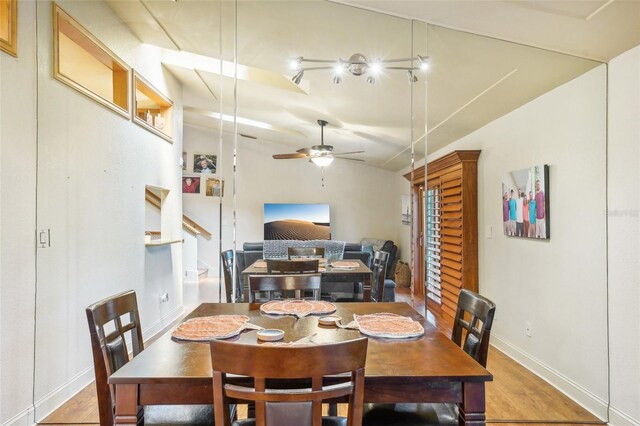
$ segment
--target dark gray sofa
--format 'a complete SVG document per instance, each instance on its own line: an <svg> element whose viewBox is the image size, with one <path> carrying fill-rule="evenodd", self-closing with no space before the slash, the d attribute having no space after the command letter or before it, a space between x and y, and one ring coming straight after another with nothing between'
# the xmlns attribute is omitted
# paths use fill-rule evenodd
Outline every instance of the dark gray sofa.
<svg viewBox="0 0 640 426"><path fill-rule="evenodd" d="M236 263L237 267L236 276L237 279L236 284L240 289L241 272L257 260L263 259L263 242L245 242L241 250L236 251L237 258ZM372 251L370 246L364 248L361 244L355 243L346 243L343 255L343 259L360 259L366 266L371 267ZM385 289L384 302L395 302L395 282L390 279L385 279ZM331 292L332 283L327 283L327 290ZM388 262L388 268L392 266L391 259Z"/></svg>

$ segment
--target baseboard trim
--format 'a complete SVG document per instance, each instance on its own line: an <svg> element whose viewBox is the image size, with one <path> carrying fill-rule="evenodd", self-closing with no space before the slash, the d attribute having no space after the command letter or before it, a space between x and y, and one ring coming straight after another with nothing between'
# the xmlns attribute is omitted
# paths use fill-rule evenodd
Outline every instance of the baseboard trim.
<svg viewBox="0 0 640 426"><path fill-rule="evenodd" d="M616 426L640 426L640 420L631 417L625 413L616 408L611 406L609 410L609 425Z"/></svg>
<svg viewBox="0 0 640 426"><path fill-rule="evenodd" d="M43 420L65 403L72 397L94 381L95 376L93 366L90 366L76 375L67 382L50 392L34 404L35 410L32 406L30 409L33 413L32 419L32 423L12 423L16 425L32 424ZM184 309L184 305L179 305L166 315L162 317L150 327L143 331L143 339L145 344L167 329L170 326L183 314ZM41 415L38 413L46 413ZM131 346L129 341L129 348Z"/></svg>
<svg viewBox="0 0 640 426"><path fill-rule="evenodd" d="M33 426L36 424L35 419L35 415L33 405L27 409L17 414L13 417L7 420L2 426Z"/></svg>
<svg viewBox="0 0 640 426"><path fill-rule="evenodd" d="M582 386L568 378L556 370L540 361L508 342L495 335L492 335L492 345L499 350L557 389L569 398L587 410L600 419L605 422L608 417L608 403Z"/></svg>

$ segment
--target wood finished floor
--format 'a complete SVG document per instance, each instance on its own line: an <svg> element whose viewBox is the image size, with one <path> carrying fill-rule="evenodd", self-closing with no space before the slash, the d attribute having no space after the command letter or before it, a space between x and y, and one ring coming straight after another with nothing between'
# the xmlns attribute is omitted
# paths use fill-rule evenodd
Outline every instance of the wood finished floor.
<svg viewBox="0 0 640 426"><path fill-rule="evenodd" d="M490 347L487 369L494 375L494 381L487 384L486 393L486 408L487 422L502 425L552 424L556 426L562 424L604 424L599 419L494 347ZM95 425L99 424L95 385L92 383L43 420L40 425ZM449 336L451 332L451 322L437 309L430 306L426 316L427 321L437 326L440 331ZM424 312L424 298L415 297L412 302L408 289L397 289L397 301L408 303L420 312ZM210 278L202 281L196 290L202 295L218 293L210 290L214 284ZM246 417L246 412L240 408L239 417ZM339 407L339 414L343 414L343 407Z"/></svg>

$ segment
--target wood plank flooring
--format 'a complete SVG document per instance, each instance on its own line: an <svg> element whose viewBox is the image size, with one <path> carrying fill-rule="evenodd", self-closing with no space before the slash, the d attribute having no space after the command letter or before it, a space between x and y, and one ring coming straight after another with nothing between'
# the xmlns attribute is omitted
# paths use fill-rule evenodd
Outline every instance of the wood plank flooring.
<svg viewBox="0 0 640 426"><path fill-rule="evenodd" d="M531 372L492 346L489 353L487 369L494 375L494 381L487 384L486 398L487 410L487 423L497 423L501 426L512 425L522 426L534 423L538 425L547 423L556 426L562 424L604 424L600 420ZM95 425L99 424L95 387L92 383L68 401L39 424L46 425ZM451 332L451 322L436 309L430 306L426 316L429 322L437 326L440 331L449 336ZM408 289L397 289L397 301L408 303L420 312L424 310L424 299L415 297L412 302ZM240 409L238 414L243 418L247 413ZM339 406L339 415L344 409Z"/></svg>

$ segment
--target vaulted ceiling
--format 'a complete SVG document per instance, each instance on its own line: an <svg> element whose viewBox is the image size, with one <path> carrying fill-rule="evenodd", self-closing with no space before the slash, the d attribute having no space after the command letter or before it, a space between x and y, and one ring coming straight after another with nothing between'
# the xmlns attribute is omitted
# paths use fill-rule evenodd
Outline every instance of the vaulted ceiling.
<svg viewBox="0 0 640 426"><path fill-rule="evenodd" d="M604 60L624 50L627 45L640 43L626 25L605 25L598 21L619 8L616 1L592 15L603 1L547 1L543 12L537 2L481 1L351 1L355 4L439 24L431 25L343 4L317 0L275 1L238 1L236 15L233 2L205 1L105 0L142 41L163 50L165 67L184 84L184 123L215 128L219 126L218 114L234 114L233 53L236 40L238 65L237 108L239 133L256 137L245 142L258 144L265 140L281 143L283 153L319 143L317 119L330 121L324 139L340 151L366 150L362 157L370 165L396 171L409 164L411 135L411 92L413 88L414 146L418 157L424 155L425 111L429 153L435 151L600 64L580 56ZM347 58L356 51L372 59L402 58L418 54L430 55L431 68L412 87L403 71L387 71L371 86L364 78L347 75L341 85L333 85L331 71L306 72L299 87L289 80L294 73L288 66L289 58ZM587 13L587 26L595 24L601 33L597 43L581 43L582 33L569 24ZM540 47L532 47L471 33L478 32ZM637 16L635 5L623 5L624 16ZM566 21L566 32L556 26ZM516 25L517 20L532 23Z"/></svg>

